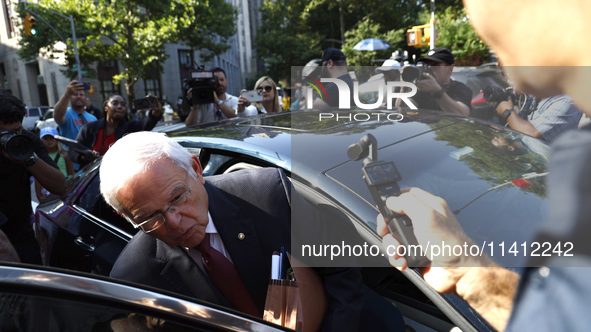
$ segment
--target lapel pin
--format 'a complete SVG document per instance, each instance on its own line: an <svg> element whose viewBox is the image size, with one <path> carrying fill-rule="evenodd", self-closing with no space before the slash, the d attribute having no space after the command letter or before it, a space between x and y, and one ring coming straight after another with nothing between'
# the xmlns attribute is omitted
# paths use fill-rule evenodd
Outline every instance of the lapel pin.
<svg viewBox="0 0 591 332"><path fill-rule="evenodd" d="M245 234L243 233L239 233L238 235L238 239L241 240L243 240L245 238Z"/></svg>

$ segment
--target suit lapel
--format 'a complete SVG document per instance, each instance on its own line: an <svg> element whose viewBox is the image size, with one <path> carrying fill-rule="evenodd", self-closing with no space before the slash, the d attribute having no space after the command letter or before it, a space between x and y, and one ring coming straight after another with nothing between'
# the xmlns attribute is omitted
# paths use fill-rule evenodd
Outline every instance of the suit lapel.
<svg viewBox="0 0 591 332"><path fill-rule="evenodd" d="M270 272L267 264L262 260L266 259L271 260L271 257L263 257L256 228L256 222L250 218L241 213L244 209L240 207L240 200L235 198L216 187L206 182L205 187L207 191L209 199L209 212L221 238L238 272L254 302L262 313L263 310Z"/></svg>
<svg viewBox="0 0 591 332"><path fill-rule="evenodd" d="M184 248L178 247L171 247L161 241L157 240L156 258L167 262L162 269L161 274L162 278L168 282L173 290L185 295L192 296L200 300L209 302L229 307L233 307L222 294L216 288L208 277L198 266Z"/></svg>

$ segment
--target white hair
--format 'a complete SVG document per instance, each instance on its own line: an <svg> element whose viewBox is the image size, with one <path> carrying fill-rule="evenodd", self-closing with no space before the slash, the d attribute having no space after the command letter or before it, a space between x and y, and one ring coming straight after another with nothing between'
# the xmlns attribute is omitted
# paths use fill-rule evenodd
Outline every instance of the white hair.
<svg viewBox="0 0 591 332"><path fill-rule="evenodd" d="M124 212L123 208L116 198L118 192L131 178L148 170L155 161L165 158L168 158L181 168L192 174L192 154L178 143L162 133L143 131L129 134L116 141L109 149L103 158L99 173L100 179L100 191L107 203L120 212Z"/></svg>

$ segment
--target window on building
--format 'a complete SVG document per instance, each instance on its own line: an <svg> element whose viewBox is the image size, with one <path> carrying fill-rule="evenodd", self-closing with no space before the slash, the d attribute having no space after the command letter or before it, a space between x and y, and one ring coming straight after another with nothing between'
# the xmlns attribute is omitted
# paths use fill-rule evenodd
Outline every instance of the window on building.
<svg viewBox="0 0 591 332"><path fill-rule="evenodd" d="M113 83L113 76L119 73L117 61L113 60L110 60L99 64L97 69L98 79L100 83L100 91L103 100L115 94L121 95L121 85Z"/></svg>
<svg viewBox="0 0 591 332"><path fill-rule="evenodd" d="M144 78L144 85L145 95L151 95L156 96L161 99L162 93L160 77L160 72L158 66L158 62L154 61L152 64L153 69L149 72L146 78Z"/></svg>

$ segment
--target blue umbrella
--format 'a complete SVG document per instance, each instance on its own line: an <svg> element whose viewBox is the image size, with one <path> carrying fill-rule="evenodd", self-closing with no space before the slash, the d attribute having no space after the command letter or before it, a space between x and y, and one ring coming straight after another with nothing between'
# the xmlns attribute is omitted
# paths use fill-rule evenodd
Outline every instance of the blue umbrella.
<svg viewBox="0 0 591 332"><path fill-rule="evenodd" d="M359 51L373 51L389 49L391 47L388 43L383 40L376 38L369 38L361 41L354 46L353 49Z"/></svg>

